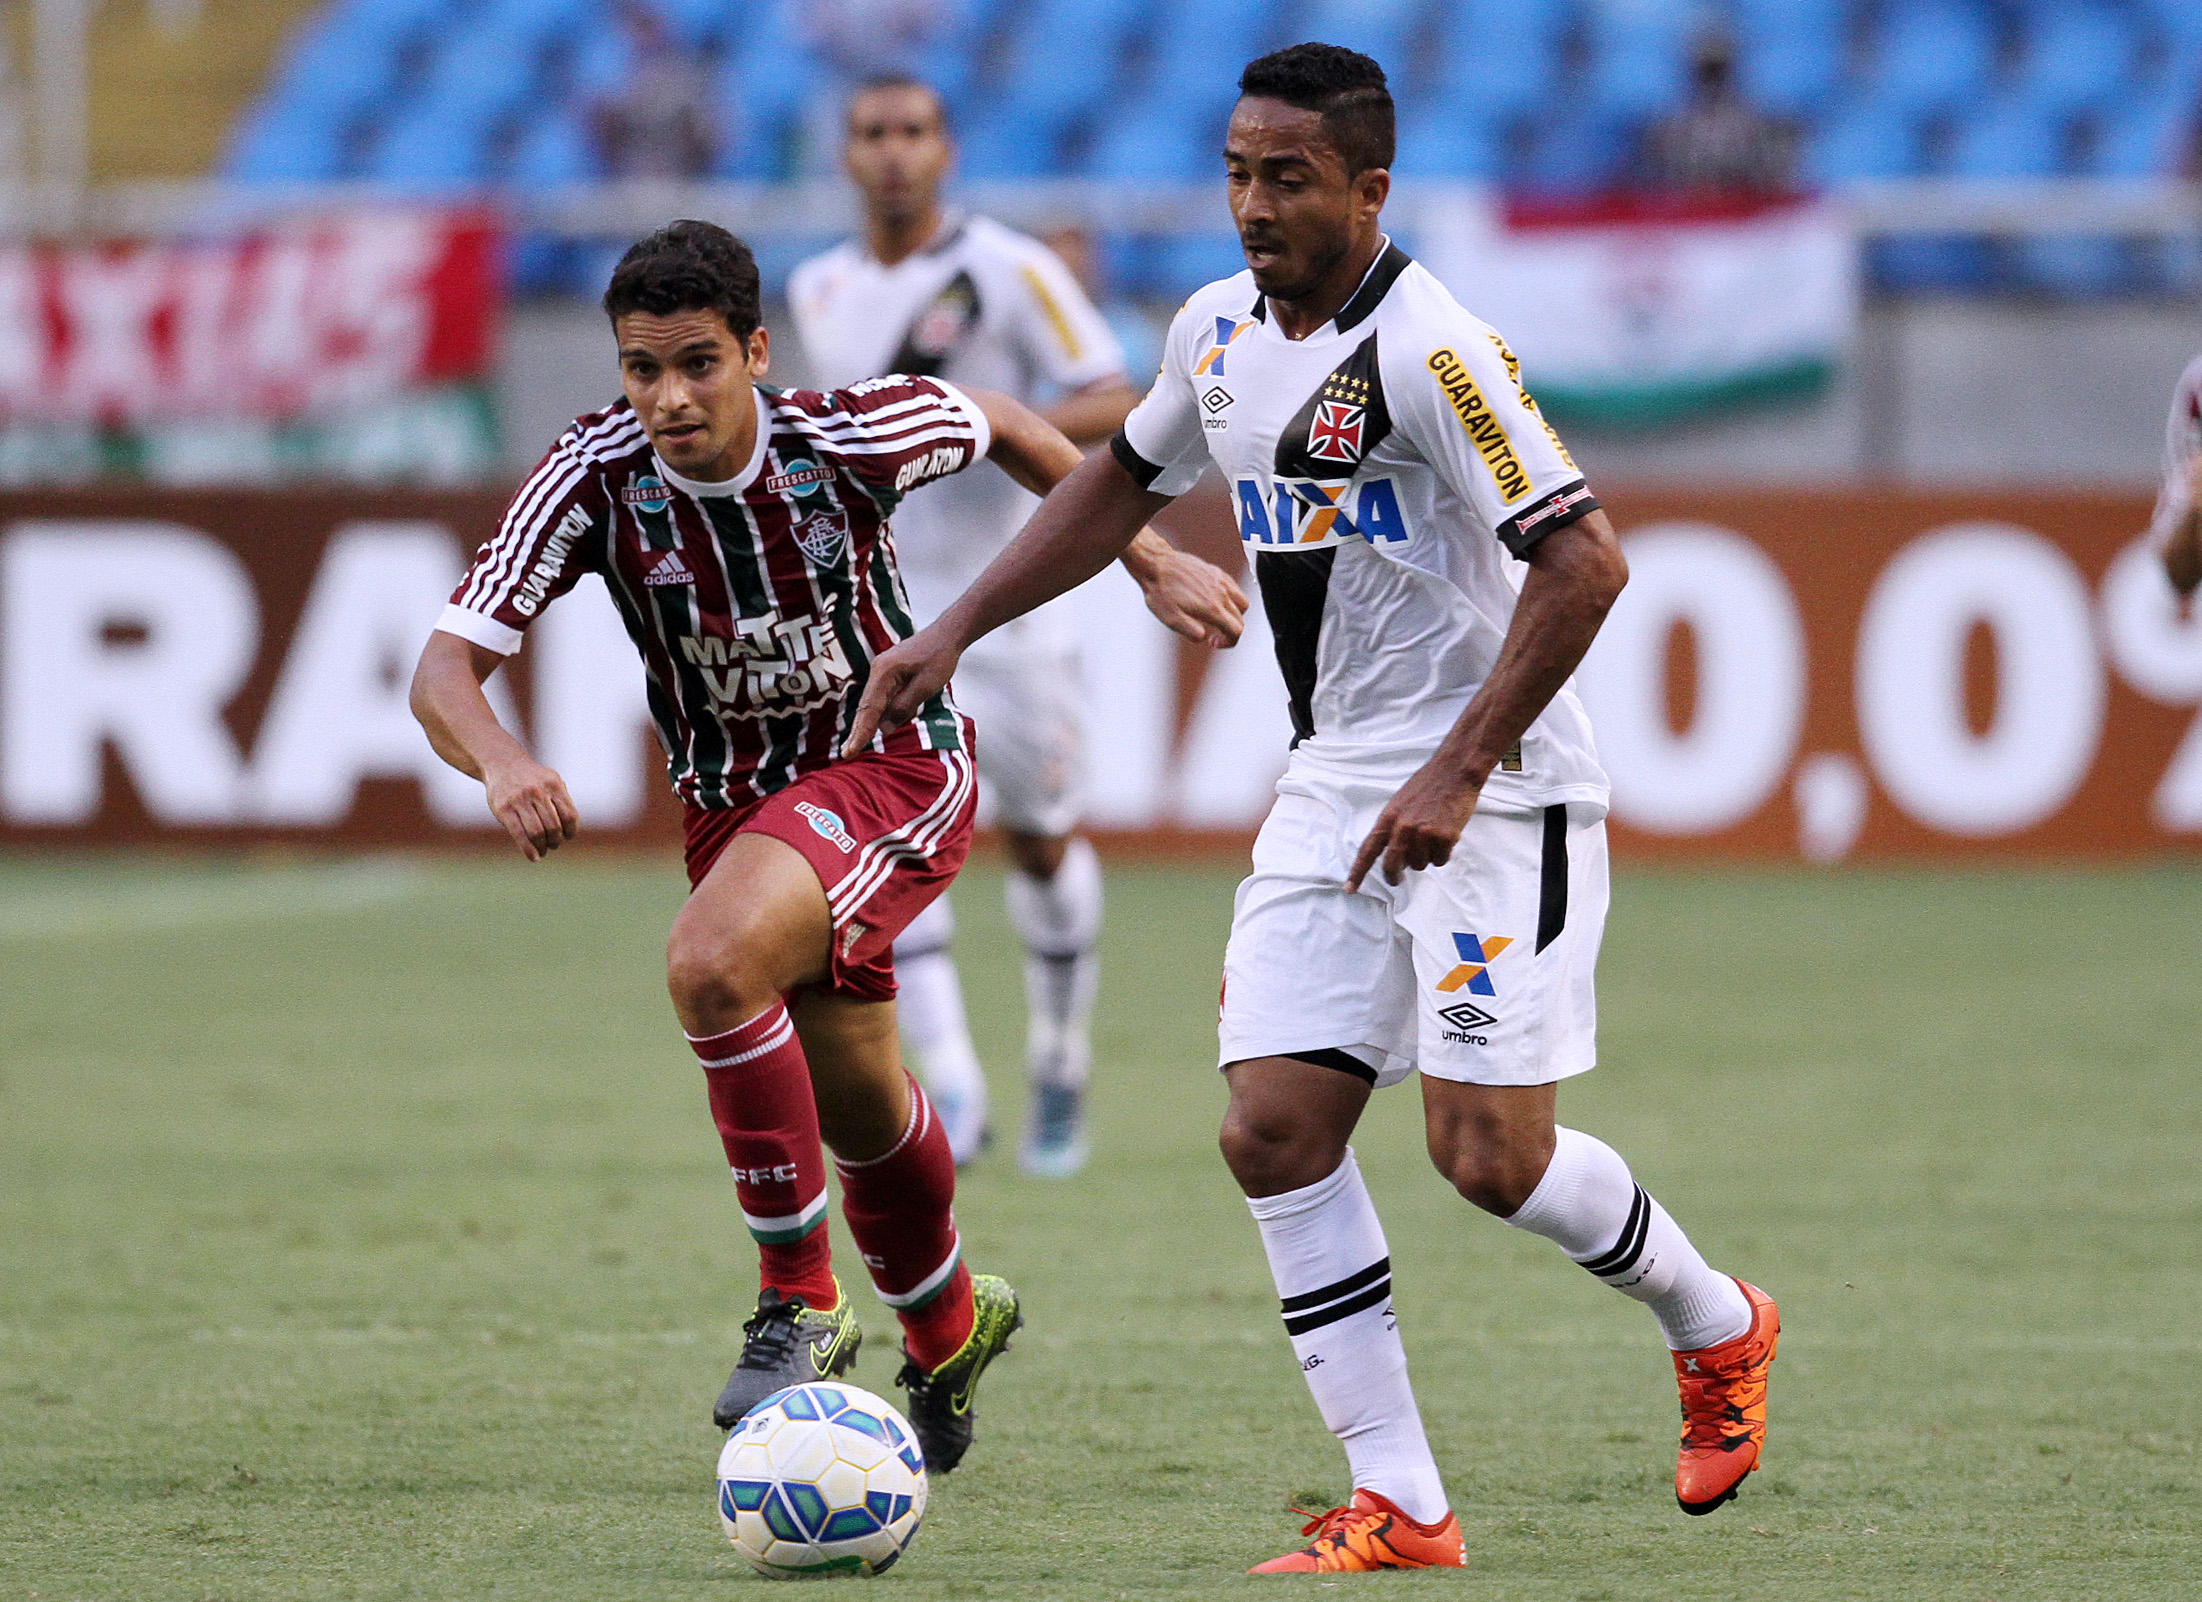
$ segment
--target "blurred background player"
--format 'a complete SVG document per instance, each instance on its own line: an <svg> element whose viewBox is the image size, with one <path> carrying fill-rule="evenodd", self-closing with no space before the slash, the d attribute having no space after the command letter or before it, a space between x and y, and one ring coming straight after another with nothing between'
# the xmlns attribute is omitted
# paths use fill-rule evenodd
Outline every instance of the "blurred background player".
<svg viewBox="0 0 2202 1602"><path fill-rule="evenodd" d="M1108 437L1135 404L1117 338L1058 257L1037 241L985 218L943 208L940 192L954 153L936 92L911 78L886 75L860 87L849 101L844 164L863 200L863 233L800 265L790 279L789 304L819 382L834 386L888 370L932 374L1017 395L1082 446ZM1086 1159L1083 1111L1103 903L1101 867L1090 843L1075 835L1080 742L1077 658L1058 618L1044 613L1023 619L963 659L956 690L981 730L979 761L1014 868L1004 887L1009 914L1026 951L1030 1109L1018 1157L1027 1172L1062 1177ZM973 1159L986 1137L988 1098L951 950L953 911L940 898L897 941L902 1026L948 1128L959 1163ZM918 624L933 620L1030 516L1035 500L1005 475L983 470L911 498L897 513L895 541Z"/></svg>
<svg viewBox="0 0 2202 1602"><path fill-rule="evenodd" d="M2163 477L2151 530L2162 554L2167 574L2178 595L2190 598L2202 583L2202 355L2187 367L2176 386L2167 423Z"/></svg>

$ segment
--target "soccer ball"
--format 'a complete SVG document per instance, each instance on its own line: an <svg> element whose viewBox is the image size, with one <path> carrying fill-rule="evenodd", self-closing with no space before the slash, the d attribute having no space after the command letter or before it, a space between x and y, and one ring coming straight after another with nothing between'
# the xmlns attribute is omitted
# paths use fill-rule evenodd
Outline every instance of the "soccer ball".
<svg viewBox="0 0 2202 1602"><path fill-rule="evenodd" d="M758 1572L770 1578L800 1578L845 1573L877 1574L889 1568L908 1548L919 1530L927 1500L927 1477L921 1451L906 1419L884 1399L853 1386L813 1382L783 1390L765 1399L735 1427L720 1456L717 1473L719 1512L729 1541Z"/></svg>

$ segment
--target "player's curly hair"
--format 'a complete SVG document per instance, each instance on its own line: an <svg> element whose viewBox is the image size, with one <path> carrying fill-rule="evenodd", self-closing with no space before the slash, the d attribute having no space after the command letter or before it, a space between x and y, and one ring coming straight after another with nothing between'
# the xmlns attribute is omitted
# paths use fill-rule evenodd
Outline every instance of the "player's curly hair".
<svg viewBox="0 0 2202 1602"><path fill-rule="evenodd" d="M753 253L743 241L719 225L695 220L678 220L633 243L615 268L602 303L611 320L636 311L661 316L689 310L720 311L734 337L745 341L761 322L761 282Z"/></svg>
<svg viewBox="0 0 2202 1602"><path fill-rule="evenodd" d="M1318 42L1303 42L1274 51L1246 65L1239 82L1240 95L1272 99L1320 114L1332 143L1344 160L1350 175L1391 166L1396 152L1395 111L1383 68L1372 58L1344 47Z"/></svg>

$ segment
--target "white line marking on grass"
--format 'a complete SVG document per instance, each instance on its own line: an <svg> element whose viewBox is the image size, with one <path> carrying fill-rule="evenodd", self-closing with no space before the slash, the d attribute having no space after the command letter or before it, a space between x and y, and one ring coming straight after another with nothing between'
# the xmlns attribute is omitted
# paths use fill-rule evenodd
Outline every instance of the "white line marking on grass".
<svg viewBox="0 0 2202 1602"><path fill-rule="evenodd" d="M115 882L90 873L85 884L63 888L50 885L12 893L0 888L0 940L33 941L147 933L203 926L360 911L408 898L423 889L427 877L416 865L375 859L331 866L209 872L178 877L126 878Z"/></svg>

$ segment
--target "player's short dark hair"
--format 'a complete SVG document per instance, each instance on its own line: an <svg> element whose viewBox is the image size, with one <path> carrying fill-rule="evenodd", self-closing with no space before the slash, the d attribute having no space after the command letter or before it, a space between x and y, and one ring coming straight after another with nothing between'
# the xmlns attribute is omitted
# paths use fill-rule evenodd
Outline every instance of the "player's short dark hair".
<svg viewBox="0 0 2202 1602"><path fill-rule="evenodd" d="M1272 99L1320 114L1330 141L1344 159L1349 175L1392 166L1396 148L1395 111L1383 68L1372 58L1342 46L1302 41L1249 62L1239 81L1240 95Z"/></svg>
<svg viewBox="0 0 2202 1602"><path fill-rule="evenodd" d="M873 92L903 89L920 91L929 97L935 109L936 118L944 133L950 130L950 116L945 98L934 84L906 72L888 71L874 74L860 81L850 92L843 111L844 123L853 123L853 109L861 98Z"/></svg>
<svg viewBox="0 0 2202 1602"><path fill-rule="evenodd" d="M637 241L622 255L603 298L603 308L612 321L635 311L660 316L691 310L718 310L737 339L745 340L762 323L760 274L751 250L741 239L714 223L679 219Z"/></svg>

